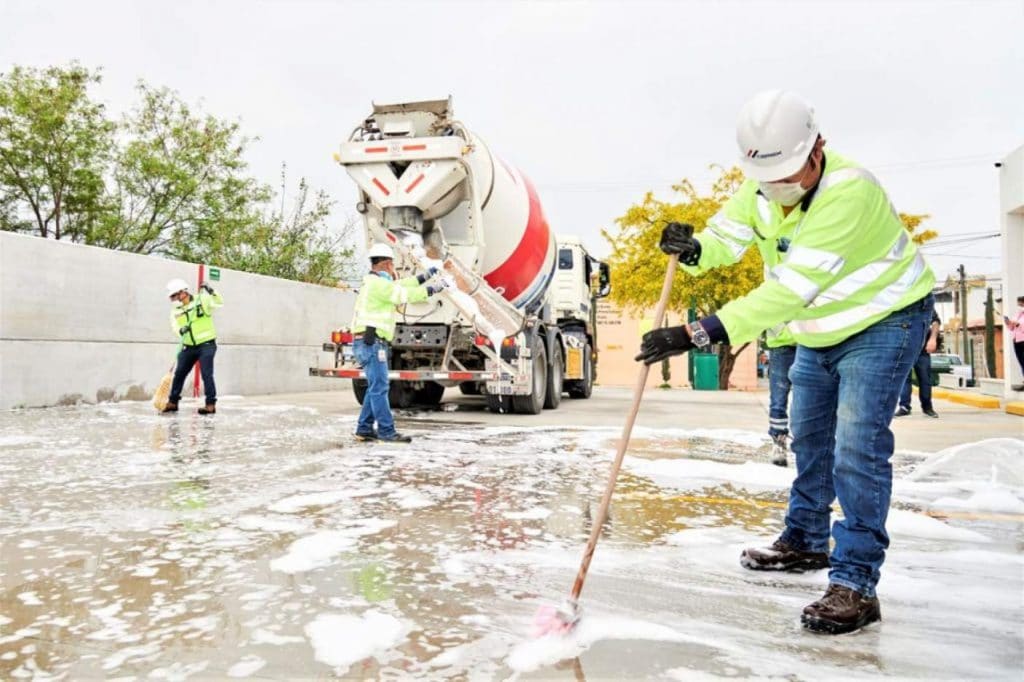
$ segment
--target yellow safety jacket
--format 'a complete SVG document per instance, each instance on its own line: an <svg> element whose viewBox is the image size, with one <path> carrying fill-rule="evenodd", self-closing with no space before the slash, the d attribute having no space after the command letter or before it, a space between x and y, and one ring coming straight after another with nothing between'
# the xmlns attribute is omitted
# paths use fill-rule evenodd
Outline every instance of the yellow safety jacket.
<svg viewBox="0 0 1024 682"><path fill-rule="evenodd" d="M352 325L352 333L361 333L369 326L375 327L377 336L387 341L393 341L396 321L396 306L425 301L428 297L426 286L420 284L415 276L395 281L372 272L364 277L357 297Z"/></svg>
<svg viewBox="0 0 1024 682"><path fill-rule="evenodd" d="M758 183L748 179L700 234L702 252L700 264L736 262L761 231L762 239L778 238L784 228L792 227L791 242L779 263L770 268L767 280L747 295L728 303L715 315L734 345L754 340L763 331L786 323L797 343L814 348L833 346L930 293L936 279L901 221L885 192L873 174L832 151L825 158L823 175L812 194L783 220L780 206L757 193Z"/></svg>
<svg viewBox="0 0 1024 682"><path fill-rule="evenodd" d="M195 346L215 339L216 335L212 317L215 309L223 306L223 299L220 293L211 294L201 291L186 304L176 303L173 308L170 315L171 327L177 335L183 327L188 329L180 337L185 346Z"/></svg>

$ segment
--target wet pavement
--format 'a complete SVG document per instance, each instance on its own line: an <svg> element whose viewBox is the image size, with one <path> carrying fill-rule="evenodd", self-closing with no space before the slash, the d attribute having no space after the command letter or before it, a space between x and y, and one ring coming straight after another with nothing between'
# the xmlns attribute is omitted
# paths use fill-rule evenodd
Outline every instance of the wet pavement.
<svg viewBox="0 0 1024 682"><path fill-rule="evenodd" d="M544 419L485 413L471 399L451 398L455 412L400 412L400 428L414 436L413 445L365 444L351 438L357 407L348 395L222 400L215 418L155 415L145 402L0 412L0 678L209 679L213 678L548 679L841 678L1020 679L1024 659L1024 440L1001 437L1012 421L984 433L968 433L942 451L897 446L894 503L889 525L893 541L879 588L884 621L852 635L822 638L801 631L799 610L825 590L826 574L776 575L745 572L736 561L743 546L770 541L779 530L792 470L771 466L758 405L748 400L727 429L708 417L699 429L640 422L583 595L584 619L571 637L532 639L529 630L539 605L558 602L571 588L628 402L599 390L592 401L568 401ZM657 396L647 414L677 414L671 397Z"/></svg>

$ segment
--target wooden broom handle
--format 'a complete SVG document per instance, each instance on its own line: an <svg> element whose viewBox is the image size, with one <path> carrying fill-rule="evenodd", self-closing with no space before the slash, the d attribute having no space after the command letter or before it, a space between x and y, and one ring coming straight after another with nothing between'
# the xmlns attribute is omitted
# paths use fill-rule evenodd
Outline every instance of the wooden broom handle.
<svg viewBox="0 0 1024 682"><path fill-rule="evenodd" d="M612 496L639 409L649 372L650 366L642 363L633 394L632 405L621 434L616 455L610 471L607 485L572 589L571 600L578 601L595 550L608 513ZM678 262L678 255L671 255L669 261L660 297L655 310L653 330L661 327L669 299Z"/></svg>

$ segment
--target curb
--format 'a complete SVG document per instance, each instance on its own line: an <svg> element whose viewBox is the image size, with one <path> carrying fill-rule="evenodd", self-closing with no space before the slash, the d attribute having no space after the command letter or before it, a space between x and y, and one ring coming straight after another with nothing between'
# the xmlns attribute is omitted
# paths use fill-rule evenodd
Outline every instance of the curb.
<svg viewBox="0 0 1024 682"><path fill-rule="evenodd" d="M1020 416L1024 416L1024 402L1018 402L1008 402L1005 409L1006 413Z"/></svg>
<svg viewBox="0 0 1024 682"><path fill-rule="evenodd" d="M1001 405L1001 401L997 398L992 396L981 395L965 393L936 388L933 388L932 393L933 397L941 398L949 401L987 409L999 409Z"/></svg>

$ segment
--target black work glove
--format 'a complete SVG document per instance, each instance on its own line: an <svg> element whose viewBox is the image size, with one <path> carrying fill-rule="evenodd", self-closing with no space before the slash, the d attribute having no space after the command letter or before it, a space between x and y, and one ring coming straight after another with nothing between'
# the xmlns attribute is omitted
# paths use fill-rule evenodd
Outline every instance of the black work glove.
<svg viewBox="0 0 1024 682"><path fill-rule="evenodd" d="M693 237L693 225L670 222L663 230L659 244L659 248L668 255L676 254L684 265L691 266L697 266L701 253L701 247L699 241Z"/></svg>
<svg viewBox="0 0 1024 682"><path fill-rule="evenodd" d="M183 336L190 331L190 325L186 325L179 328L179 335Z"/></svg>
<svg viewBox="0 0 1024 682"><path fill-rule="evenodd" d="M684 326L672 326L653 330L643 335L639 354L634 357L635 361L643 361L645 365L650 365L669 357L682 354L692 349L694 345L689 334Z"/></svg>
<svg viewBox="0 0 1024 682"><path fill-rule="evenodd" d="M437 283L427 286L426 289L428 296L433 296L447 288L447 284L442 281L437 282Z"/></svg>
<svg viewBox="0 0 1024 682"><path fill-rule="evenodd" d="M438 268L432 266L423 274L417 275L417 279L419 284L423 284L427 281L433 277L438 273Z"/></svg>
<svg viewBox="0 0 1024 682"><path fill-rule="evenodd" d="M214 289L210 286L208 282L204 282L200 285L200 289L205 291L211 295L215 294Z"/></svg>
<svg viewBox="0 0 1024 682"><path fill-rule="evenodd" d="M376 327L369 326L365 328L363 335L363 341L365 345L374 345L377 341Z"/></svg>

